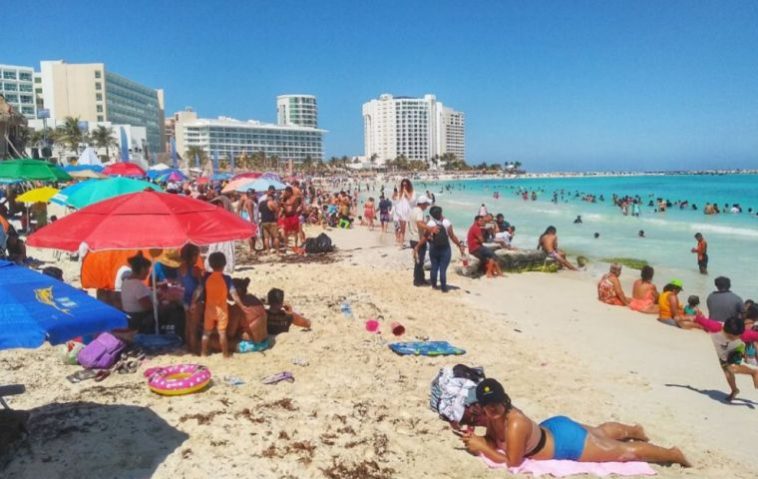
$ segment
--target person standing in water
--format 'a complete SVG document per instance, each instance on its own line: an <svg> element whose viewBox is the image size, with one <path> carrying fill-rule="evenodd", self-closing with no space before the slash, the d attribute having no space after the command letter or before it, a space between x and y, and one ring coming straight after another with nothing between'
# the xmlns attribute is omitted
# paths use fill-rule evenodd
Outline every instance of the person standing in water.
<svg viewBox="0 0 758 479"><path fill-rule="evenodd" d="M707 253L708 245L702 234L698 232L693 236L697 240L697 244L695 248L692 248L691 252L697 254L697 261L700 273L705 275L709 274L707 269L709 258Z"/></svg>

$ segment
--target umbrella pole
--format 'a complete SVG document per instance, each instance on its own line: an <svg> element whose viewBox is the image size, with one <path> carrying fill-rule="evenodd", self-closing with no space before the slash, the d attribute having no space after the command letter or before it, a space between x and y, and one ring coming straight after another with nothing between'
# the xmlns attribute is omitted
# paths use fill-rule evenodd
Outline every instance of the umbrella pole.
<svg viewBox="0 0 758 479"><path fill-rule="evenodd" d="M155 320L155 331L156 335L160 334L159 328L158 313L157 291L156 276L154 267L156 262L153 262L153 266L151 269L152 291L154 322Z"/></svg>

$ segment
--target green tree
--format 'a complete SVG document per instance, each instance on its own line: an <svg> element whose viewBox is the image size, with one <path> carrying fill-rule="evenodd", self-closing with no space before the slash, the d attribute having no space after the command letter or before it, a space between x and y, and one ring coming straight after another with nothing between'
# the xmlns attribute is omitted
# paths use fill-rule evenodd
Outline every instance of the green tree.
<svg viewBox="0 0 758 479"><path fill-rule="evenodd" d="M114 129L100 125L93 131L91 133L90 137L96 148L104 148L106 153L106 161L110 159L110 148L114 148L118 147L118 142L114 136Z"/></svg>
<svg viewBox="0 0 758 479"><path fill-rule="evenodd" d="M191 167L195 167L196 163L196 157L200 159L201 167L206 165L208 161L208 156L202 148L198 146L189 146L185 153L185 158L188 163Z"/></svg>
<svg viewBox="0 0 758 479"><path fill-rule="evenodd" d="M60 141L66 145L74 156L78 156L79 152L79 146L84 140L86 136L79 127L79 117L66 117L64 120L64 124L58 127L58 134Z"/></svg>
<svg viewBox="0 0 758 479"><path fill-rule="evenodd" d="M265 169L266 161L266 155L264 151L259 151L252 154L250 165L252 169Z"/></svg>

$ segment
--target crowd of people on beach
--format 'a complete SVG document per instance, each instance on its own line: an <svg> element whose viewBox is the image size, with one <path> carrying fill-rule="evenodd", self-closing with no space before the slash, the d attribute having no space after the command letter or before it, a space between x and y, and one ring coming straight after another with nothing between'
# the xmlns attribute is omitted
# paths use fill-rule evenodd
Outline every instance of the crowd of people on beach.
<svg viewBox="0 0 758 479"><path fill-rule="evenodd" d="M726 401L732 401L740 391L736 385L735 373L751 376L754 386L758 390L758 356L755 351L758 340L758 306L750 299L744 301L731 290L731 280L721 275L714 280L715 290L708 295L706 302L708 315L700 308L701 301L698 295L690 295L684 304L678 296L683 290L683 282L679 279L672 279L659 291L653 282L654 268L648 265L643 266L640 272L640 278L635 281L630 295L626 294L619 279L622 272L622 265L615 263L610 265L609 272L603 275L597 285L598 300L606 304L627 307L636 312L657 316L659 323L687 330L701 330L710 334L721 366L730 389Z"/></svg>

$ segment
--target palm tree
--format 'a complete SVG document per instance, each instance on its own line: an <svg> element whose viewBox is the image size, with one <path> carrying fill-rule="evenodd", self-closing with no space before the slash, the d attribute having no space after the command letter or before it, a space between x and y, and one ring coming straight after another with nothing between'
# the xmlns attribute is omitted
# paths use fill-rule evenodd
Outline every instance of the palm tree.
<svg viewBox="0 0 758 479"><path fill-rule="evenodd" d="M106 161L111 159L109 151L111 147L116 148L119 144L114 136L114 129L100 125L93 131L91 133L90 137L96 148L104 148L106 153Z"/></svg>
<svg viewBox="0 0 758 479"><path fill-rule="evenodd" d="M372 169L374 168L376 164L379 157L380 156L376 153L374 153L370 156L369 161L370 164Z"/></svg>
<svg viewBox="0 0 758 479"><path fill-rule="evenodd" d="M57 128L61 141L67 145L74 156L78 156L79 152L79 146L85 138L85 135L79 127L79 117L66 117L63 125Z"/></svg>
<svg viewBox="0 0 758 479"><path fill-rule="evenodd" d="M200 160L201 167L207 163L208 158L205 152L201 147L192 145L188 147L185 153L185 158L188 164L193 167L195 166L195 157L199 158Z"/></svg>

